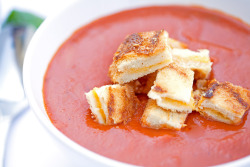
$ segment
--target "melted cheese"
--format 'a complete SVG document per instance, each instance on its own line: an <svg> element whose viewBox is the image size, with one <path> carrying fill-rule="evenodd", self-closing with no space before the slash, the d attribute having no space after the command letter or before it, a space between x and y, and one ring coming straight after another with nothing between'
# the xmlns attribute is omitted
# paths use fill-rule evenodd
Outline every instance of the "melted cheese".
<svg viewBox="0 0 250 167"><path fill-rule="evenodd" d="M169 103L176 106L182 106L190 108L194 108L194 101L192 97L191 98L189 103L187 103L180 101L168 98L164 97L166 98L162 98L164 104L165 103Z"/></svg>
<svg viewBox="0 0 250 167"><path fill-rule="evenodd" d="M225 122L232 123L233 121L225 115L222 113L216 110L209 108L203 108L201 111L206 114L208 115L212 115L214 119L219 120L219 121L222 120Z"/></svg>
<svg viewBox="0 0 250 167"><path fill-rule="evenodd" d="M169 64L171 60L167 60L160 62L160 63L145 67L139 68L133 68L126 70L126 73L140 73L146 71L148 71L148 69L158 66L162 65L163 64Z"/></svg>
<svg viewBox="0 0 250 167"><path fill-rule="evenodd" d="M92 91L94 97L96 102L97 108L99 108L99 112L100 112L102 119L103 117L104 123L105 125L106 123L106 116L103 109L102 110L102 106L99 98L96 92L95 87Z"/></svg>

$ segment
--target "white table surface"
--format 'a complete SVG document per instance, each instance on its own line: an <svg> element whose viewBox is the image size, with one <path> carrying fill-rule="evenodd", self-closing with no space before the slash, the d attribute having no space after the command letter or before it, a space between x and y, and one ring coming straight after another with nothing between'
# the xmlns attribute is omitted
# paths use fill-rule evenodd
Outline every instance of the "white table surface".
<svg viewBox="0 0 250 167"><path fill-rule="evenodd" d="M7 144L7 149L5 163L6 167L62 167L75 166L73 167L82 166L97 166L96 163L90 160L86 160L70 150L55 139L43 126L32 111L29 108L25 113L18 117L14 122L11 128ZM11 9L15 8L16 9L33 12L45 18L50 15L53 15L75 1L76 0L0 0L0 16L1 20L7 16Z"/></svg>

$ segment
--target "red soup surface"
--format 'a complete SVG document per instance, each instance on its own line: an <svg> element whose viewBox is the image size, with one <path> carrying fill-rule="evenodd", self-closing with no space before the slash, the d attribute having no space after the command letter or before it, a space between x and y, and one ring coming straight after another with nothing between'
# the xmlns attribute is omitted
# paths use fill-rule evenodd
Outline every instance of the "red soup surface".
<svg viewBox="0 0 250 167"><path fill-rule="evenodd" d="M166 29L172 38L185 42L193 50L205 48L210 50L210 55L213 61L213 77L220 81L228 81L246 88L250 89L250 79L249 75L250 69L250 27L239 20L219 12L197 7L168 6L149 7L125 11L99 19L77 30L59 49L49 65L44 80L43 94L47 112L53 124L64 134L77 143L90 150L107 157L120 161L132 164L146 166L204 166L220 164L241 158L250 154L250 113L246 113L240 125L234 126L205 119L195 112L189 115L186 122L188 126L179 131L150 129L141 127L140 120L148 97L142 95L138 97L141 101L140 108L129 123L125 125L109 126L100 125L92 120L90 110L84 94L94 87L99 87L111 83L108 74L108 68L112 61L113 55L125 36L132 33L154 30Z"/></svg>

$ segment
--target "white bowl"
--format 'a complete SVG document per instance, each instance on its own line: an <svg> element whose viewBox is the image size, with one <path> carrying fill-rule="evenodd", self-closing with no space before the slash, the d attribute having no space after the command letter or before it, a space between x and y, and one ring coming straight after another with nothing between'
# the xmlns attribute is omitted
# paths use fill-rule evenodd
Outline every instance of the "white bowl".
<svg viewBox="0 0 250 167"><path fill-rule="evenodd" d="M86 24L98 18L123 10L145 6L173 4L199 5L214 9L218 9L225 12L240 18L250 24L250 16L249 11L250 1L220 0L201 1L199 0L171 0L167 1L161 0L143 0L145 1L127 0L120 1L114 0L105 0L82 1L82 0L68 7L55 16L50 17L44 21L44 22L36 32L28 48L25 58L23 75L24 73L24 83L25 91L31 107L44 126L58 139L72 150L74 150L82 156L82 158L89 158L103 166L103 165L114 166L126 166L130 165L110 159L90 151L74 142L59 131L50 121L47 115L44 107L42 91L43 83L43 79L47 66L54 54L62 43L77 29ZM250 166L250 156L222 165L231 166Z"/></svg>

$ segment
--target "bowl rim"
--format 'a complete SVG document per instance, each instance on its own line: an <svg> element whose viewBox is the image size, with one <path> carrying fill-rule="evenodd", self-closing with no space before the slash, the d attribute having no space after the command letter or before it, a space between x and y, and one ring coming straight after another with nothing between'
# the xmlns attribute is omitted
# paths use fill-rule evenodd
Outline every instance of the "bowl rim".
<svg viewBox="0 0 250 167"><path fill-rule="evenodd" d="M32 110L35 114L39 121L52 136L62 144L68 148L68 149L73 150L77 153L97 162L101 163L108 166L119 166L123 167L134 166L134 165L119 161L103 156L88 149L78 144L69 138L56 128L52 123L48 124L48 120L45 120L45 118L34 96L31 86L31 79L29 73L31 69L32 58L34 55L33 53L40 38L43 34L44 30L46 29L48 25L53 24L52 22L59 17L64 12L83 2L79 0L66 7L62 9L52 16L50 16L43 22L34 35L27 49L25 56L24 64L23 69L23 80L25 93L30 105ZM244 166L250 163L250 155L233 161L218 165L216 165L220 167L225 166ZM145 6L144 5L140 5L136 7L136 8ZM123 10L132 9L132 8L123 9ZM152 6L149 3L147 6ZM209 8L211 7L203 6ZM117 11L113 12L116 13Z"/></svg>
<svg viewBox="0 0 250 167"><path fill-rule="evenodd" d="M88 149L78 144L69 138L60 131L50 122L52 124L48 124L48 122L45 118L36 100L35 99L33 92L31 88L31 79L29 75L28 76L30 69L31 71L31 66L34 49L36 45L39 40L39 37L43 34L43 30L46 29L47 25L52 24L53 20L54 20L58 17L60 17L61 13L73 7L79 3L81 1L77 1L66 7L62 9L57 13L45 19L44 21L37 30L33 36L27 49L25 56L23 68L23 82L25 94L32 110L35 114L39 121L42 125L53 137L54 138L69 149L73 149L75 152L85 156L97 162L100 162L106 165L126 167L130 166L134 166L133 165L122 162L103 156Z"/></svg>

